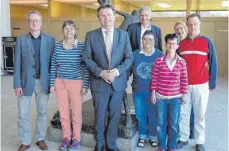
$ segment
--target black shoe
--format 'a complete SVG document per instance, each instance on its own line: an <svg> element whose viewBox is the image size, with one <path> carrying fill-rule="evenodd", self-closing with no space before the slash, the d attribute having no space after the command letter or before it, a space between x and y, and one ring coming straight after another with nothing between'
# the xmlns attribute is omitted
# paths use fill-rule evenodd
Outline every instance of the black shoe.
<svg viewBox="0 0 229 151"><path fill-rule="evenodd" d="M95 147L94 151L104 151L104 147Z"/></svg>
<svg viewBox="0 0 229 151"><path fill-rule="evenodd" d="M31 145L27 145L21 144L18 150L16 151L26 151L30 146Z"/></svg>
<svg viewBox="0 0 229 151"><path fill-rule="evenodd" d="M177 150L179 150L183 148L183 147L189 144L188 141L184 142L179 140L177 143L177 148L176 146Z"/></svg>
<svg viewBox="0 0 229 151"><path fill-rule="evenodd" d="M205 148L203 144L196 144L196 151L205 151Z"/></svg>
<svg viewBox="0 0 229 151"><path fill-rule="evenodd" d="M48 150L48 147L44 140L42 140L37 142L36 141L36 145L40 148L38 149L44 150Z"/></svg>

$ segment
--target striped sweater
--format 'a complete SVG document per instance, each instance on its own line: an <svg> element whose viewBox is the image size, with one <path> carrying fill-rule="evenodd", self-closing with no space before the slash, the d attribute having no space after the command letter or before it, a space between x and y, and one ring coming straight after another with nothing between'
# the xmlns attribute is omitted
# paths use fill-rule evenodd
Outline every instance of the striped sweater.
<svg viewBox="0 0 229 151"><path fill-rule="evenodd" d="M164 98L169 98L179 97L182 95L188 94L187 93L188 85L187 74L187 70L185 60L180 57L177 54L176 58L177 57L176 63L172 70L170 70L165 61L166 56L164 56L160 58L158 58L155 62L152 74L151 90L155 90L157 95Z"/></svg>
<svg viewBox="0 0 229 151"><path fill-rule="evenodd" d="M85 88L89 88L89 80L90 74L89 76L89 71L86 67L84 62L82 60L82 55L84 44L83 42L79 41L78 41L71 50L67 50L63 47L62 42L58 42L56 43L52 58L50 73L50 86L54 86L54 82L57 77L62 79L69 80L83 80L83 87Z"/></svg>

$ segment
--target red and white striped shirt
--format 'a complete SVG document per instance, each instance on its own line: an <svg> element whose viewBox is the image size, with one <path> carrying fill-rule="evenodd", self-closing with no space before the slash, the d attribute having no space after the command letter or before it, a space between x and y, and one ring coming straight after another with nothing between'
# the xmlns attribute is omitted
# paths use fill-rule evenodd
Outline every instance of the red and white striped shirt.
<svg viewBox="0 0 229 151"><path fill-rule="evenodd" d="M156 59L153 69L152 76L151 89L152 91L155 90L157 95L161 97L171 99L169 98L179 97L183 95L187 94L188 86L188 84L187 69L185 60L180 57L177 54L176 56L176 63L174 67L172 69L168 67L168 66L166 63L166 56Z"/></svg>

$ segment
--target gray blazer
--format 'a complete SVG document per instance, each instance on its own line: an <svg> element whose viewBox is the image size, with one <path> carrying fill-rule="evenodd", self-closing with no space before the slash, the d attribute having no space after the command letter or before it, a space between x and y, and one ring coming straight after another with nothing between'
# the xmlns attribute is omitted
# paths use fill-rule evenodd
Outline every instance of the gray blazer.
<svg viewBox="0 0 229 151"><path fill-rule="evenodd" d="M103 69L104 70L108 70L109 68L109 63L107 55L106 47L104 41L101 28L94 30L87 33L86 36L85 44L84 48L83 59L85 62L87 67L91 72L90 82L91 90L94 91L107 91L109 86L109 84L107 83L99 76ZM127 76L126 72L130 67L133 61L133 55L132 51L128 34L126 32L116 28L114 30L113 43L111 61L110 69L117 68L120 74L112 83L112 85L115 91L118 91L125 90L127 86Z"/></svg>
<svg viewBox="0 0 229 151"><path fill-rule="evenodd" d="M14 89L17 88L22 88L24 96L31 96L34 90L35 80L35 68L34 53L31 36L29 32L26 34L18 37L16 43L15 55L14 68ZM55 41L54 37L51 36L43 33L41 33L41 37L40 58L40 77L43 89L48 95L49 89L49 80L50 66L52 54L55 45Z"/></svg>

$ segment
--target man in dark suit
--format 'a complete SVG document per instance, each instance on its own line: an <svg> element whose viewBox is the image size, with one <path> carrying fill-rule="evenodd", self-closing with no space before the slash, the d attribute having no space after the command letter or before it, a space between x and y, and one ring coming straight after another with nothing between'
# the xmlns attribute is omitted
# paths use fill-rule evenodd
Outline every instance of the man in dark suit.
<svg viewBox="0 0 229 151"><path fill-rule="evenodd" d="M94 151L104 151L104 147L105 143L108 151L118 151L116 144L117 137L118 133L118 128L121 109L122 100L124 92L127 86L127 78L126 72L130 67L133 61L133 54L132 52L128 34L124 31L118 29L114 27L115 17L115 13L114 9L109 5L101 5L98 9L97 13L101 26L101 28L88 32L86 36L83 58L88 68L91 72L90 82L93 101L95 112L95 132L96 146ZM105 128L106 114L108 110L108 120L106 134L105 133Z"/></svg>
<svg viewBox="0 0 229 151"><path fill-rule="evenodd" d="M16 43L15 58L14 67L14 85L15 93L18 98L18 121L19 137L22 143L18 150L19 151L25 151L30 145L31 141L30 118L29 114L30 112L30 108L31 100L33 92L35 93L35 98L37 109L37 117L35 135L37 141L36 143L42 151L49 149L44 141L47 127L47 105L49 97L49 72L52 53L55 45L55 40L53 37L41 32L42 21L42 17L40 13L36 11L32 11L28 13L27 18L30 32L18 37Z"/></svg>
<svg viewBox="0 0 229 151"><path fill-rule="evenodd" d="M139 10L140 16L140 23L134 23L129 25L127 29L128 34L129 34L132 50L134 51L142 48L142 36L146 30L150 30L153 32L155 40L155 45L154 47L158 49L162 50L161 34L161 30L160 28L156 26L151 24L151 10L149 7L145 6L144 6Z"/></svg>

